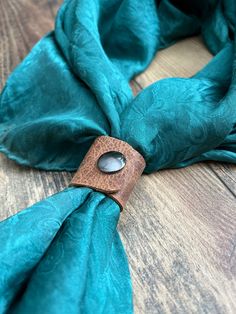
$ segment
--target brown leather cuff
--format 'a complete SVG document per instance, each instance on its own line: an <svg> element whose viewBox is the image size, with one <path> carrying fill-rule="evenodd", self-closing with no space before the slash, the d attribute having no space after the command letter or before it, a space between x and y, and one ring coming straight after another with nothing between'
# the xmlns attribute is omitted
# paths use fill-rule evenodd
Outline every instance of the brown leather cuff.
<svg viewBox="0 0 236 314"><path fill-rule="evenodd" d="M138 179L141 175L145 167L145 160L140 154L127 143L112 137L106 136L99 136L94 142L87 153L79 168L75 174L70 184L73 186L85 186L106 194L117 202L122 210L124 207Z"/></svg>

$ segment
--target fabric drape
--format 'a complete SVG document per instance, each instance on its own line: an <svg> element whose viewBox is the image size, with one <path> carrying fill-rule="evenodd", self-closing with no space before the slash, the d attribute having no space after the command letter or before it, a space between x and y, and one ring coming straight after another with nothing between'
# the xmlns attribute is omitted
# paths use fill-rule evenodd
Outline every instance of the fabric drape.
<svg viewBox="0 0 236 314"><path fill-rule="evenodd" d="M198 0L193 1L163 0L96 0L92 1L78 0L65 0L56 17L55 30L44 36L9 77L0 97L0 150L19 164L46 170L76 170L95 138L101 135L108 135L126 141L143 155L147 164L145 172L150 173L164 168L183 167L199 161L212 160L236 163L236 58L235 45L236 2L232 0ZM69 188L5 220L0 223L0 313L133 313L130 276L126 256L116 229L119 217L119 207L115 202L102 194L87 188ZM215 55L211 62L191 78L167 78L154 83L134 97L129 84L130 79L147 68L157 52L183 38L201 34L208 49Z"/></svg>

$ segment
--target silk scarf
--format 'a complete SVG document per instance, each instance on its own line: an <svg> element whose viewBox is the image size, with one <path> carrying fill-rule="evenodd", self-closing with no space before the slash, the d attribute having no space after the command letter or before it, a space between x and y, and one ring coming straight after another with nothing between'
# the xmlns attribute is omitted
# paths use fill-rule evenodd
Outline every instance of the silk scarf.
<svg viewBox="0 0 236 314"><path fill-rule="evenodd" d="M65 0L56 18L55 30L43 37L10 76L0 97L0 151L20 164L41 169L73 171L77 169L86 152L97 136L109 135L126 141L143 155L147 164L145 172L150 173L164 168L181 167L205 160L236 162L236 48L234 39L236 18L236 2L232 0L197 0L193 1L163 0L158 1L150 0ZM131 284L127 259L116 228L120 213L118 205L107 196L86 187L78 188L70 187L5 220L0 223L0 313L48 313L133 313ZM158 51L185 37L201 34L207 47L215 56L209 64L191 78L172 78L160 80L133 97L128 81L148 66Z"/></svg>

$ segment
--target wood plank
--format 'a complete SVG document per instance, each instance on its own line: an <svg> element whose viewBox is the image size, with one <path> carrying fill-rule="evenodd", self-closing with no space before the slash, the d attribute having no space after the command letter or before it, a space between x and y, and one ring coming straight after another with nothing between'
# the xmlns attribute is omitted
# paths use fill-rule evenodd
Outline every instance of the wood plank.
<svg viewBox="0 0 236 314"><path fill-rule="evenodd" d="M165 236L159 234L157 227L157 237L152 244L145 233L137 239L147 256L152 250L154 259L153 264L158 266L152 268L150 272L145 272L152 284L152 290L159 294L161 301L156 304L153 300L149 301L151 291L148 291L150 285L141 285L138 279L137 283L135 299L136 306L141 313L153 313L157 310L162 313L176 312L217 313L234 313L236 309L235 298L236 300L235 268L236 256L235 252L236 244L236 216L235 212L236 206L235 202L236 182L236 166L216 163L205 163L182 169L165 171L154 175L159 184L159 191L153 187L148 189L148 181L147 177L144 186L151 192L160 194L168 186L164 199L153 195L151 199L156 199L155 205L159 201L164 212L160 214L157 207L153 221L166 220L162 225L161 232L165 231ZM186 39L158 53L156 57L146 71L135 79L136 86L133 82L136 92L158 80L169 77L190 77L202 68L212 57L199 37ZM141 217L137 218L137 210L135 213L137 221L142 221L145 226L150 223L153 208L146 205L142 207L143 220ZM175 207L177 207L177 213L182 213L186 210L181 224L175 216ZM178 273L173 273L177 260L182 270L182 276L178 277ZM137 259L133 264L133 277L137 278ZM170 216L175 222L168 223L168 210L172 210ZM195 303L192 299L189 309L189 293L196 298ZM139 296L144 294L147 287L146 302ZM191 282L184 282L182 278L190 276ZM163 277L168 278L169 285L167 289ZM176 276L180 282L177 290L175 286ZM155 248L159 249L160 263L158 256L155 252ZM154 273L161 283L153 279ZM170 205L164 206L166 200L170 201ZM132 234L140 234L140 225L138 230ZM174 293L170 296L166 296L170 290ZM185 200L185 204L181 204L181 198ZM161 275L159 274L158 265L161 269ZM168 183L168 178L172 173L172 176ZM148 303L151 309L146 309ZM131 250L134 245L130 242ZM145 220L145 213L149 216ZM193 177L197 182L193 183Z"/></svg>
<svg viewBox="0 0 236 314"><path fill-rule="evenodd" d="M222 179L223 185L224 183L226 187L236 198L236 166L232 164L220 163L210 163L209 166L215 174L221 181Z"/></svg>
<svg viewBox="0 0 236 314"><path fill-rule="evenodd" d="M236 218L236 207L234 194L236 191L235 166L208 163L199 164L183 169L162 171L148 176L143 176L137 185L125 210L122 214L119 226L120 233L129 259L134 289L135 313L236 313L236 307ZM54 0L47 1L27 0L0 0L0 75L2 86L7 76L39 38L53 27L53 19L60 1ZM19 166L0 154L0 205L0 220L31 204L66 187L71 178L71 173L45 172ZM199 38L192 38L181 42L159 53L147 71L139 76L131 85L135 93L155 80L172 76L190 77L203 66L211 57Z"/></svg>
<svg viewBox="0 0 236 314"><path fill-rule="evenodd" d="M61 0L46 0L44 1L49 3L48 4L51 9L51 13L53 18L55 18L60 5L63 1ZM37 0L35 1L39 2Z"/></svg>
<svg viewBox="0 0 236 314"><path fill-rule="evenodd" d="M62 190L67 187L72 177L72 174L68 172L47 172L20 166L13 161L8 159L2 154L0 154L0 220L2 220L29 206L34 204L34 203Z"/></svg>
<svg viewBox="0 0 236 314"><path fill-rule="evenodd" d="M60 1L46 0L42 1L16 0L1 0L0 3L0 89L2 88L8 75L25 56L32 47L44 34L53 29L54 23L52 16L52 12L55 13Z"/></svg>
<svg viewBox="0 0 236 314"><path fill-rule="evenodd" d="M122 239L125 244L131 267L134 289L134 300L137 313L236 313L236 286L235 282L236 268L236 258L235 253L236 241L235 198L225 188L221 181L216 179L211 170L202 164L198 164L185 169L167 170L148 176L143 176L139 182L121 219L120 227Z"/></svg>
<svg viewBox="0 0 236 314"><path fill-rule="evenodd" d="M195 37L191 38L184 39L169 47L163 50L159 51L147 70L136 78L136 82L143 88L158 80L170 77L190 77L192 76L211 60L212 56L208 50L205 47L200 37Z"/></svg>

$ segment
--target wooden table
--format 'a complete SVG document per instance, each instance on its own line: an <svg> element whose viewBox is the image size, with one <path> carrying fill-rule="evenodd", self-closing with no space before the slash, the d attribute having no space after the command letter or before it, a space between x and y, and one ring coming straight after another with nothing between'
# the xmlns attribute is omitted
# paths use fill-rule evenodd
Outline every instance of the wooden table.
<svg viewBox="0 0 236 314"><path fill-rule="evenodd" d="M129 259L133 282L135 313L236 313L236 167L228 164L206 163L194 165L185 169L161 171L148 176L144 175L136 186L126 209L122 214L119 226L120 233ZM55 15L61 0L0 0L0 82L2 86L9 74L41 36L53 28ZM2 219L66 187L71 178L72 173L46 172L20 167L1 154L0 159L0 218ZM136 93L141 89L160 78L173 76L188 77L192 75L212 58L204 46L200 38L193 38L183 41L159 53L147 71L135 79L131 85Z"/></svg>

